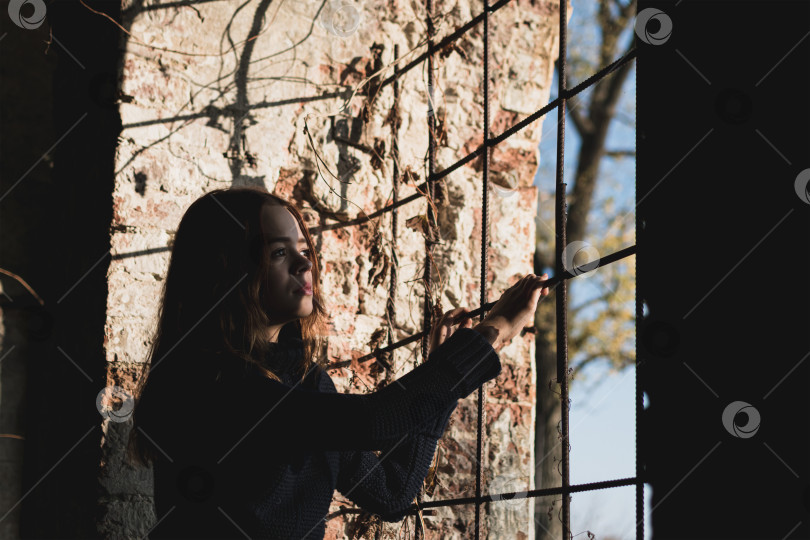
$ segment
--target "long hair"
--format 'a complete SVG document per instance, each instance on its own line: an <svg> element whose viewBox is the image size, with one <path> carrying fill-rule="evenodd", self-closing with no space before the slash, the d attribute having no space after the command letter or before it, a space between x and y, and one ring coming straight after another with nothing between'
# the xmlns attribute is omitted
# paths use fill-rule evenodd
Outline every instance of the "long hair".
<svg viewBox="0 0 810 540"><path fill-rule="evenodd" d="M312 267L312 314L288 323L283 327L284 333L300 334L304 352L299 364L292 367L303 379L312 364L323 367L327 359L313 360L323 348L327 316L321 293L318 258L309 231L299 211L289 202L259 187L235 187L211 191L193 202L182 217L171 246L171 254L158 310L156 327L145 365L135 391L135 406L127 451L130 462L147 466L156 456L155 450L138 432L138 427L153 425L170 394L200 376L217 380L225 369L241 369L252 363L265 377L280 381L280 376L262 361L268 351L267 328L271 324L262 301L267 284L268 248L261 224L261 209L266 204L277 204L286 208L298 222L308 245Z"/></svg>

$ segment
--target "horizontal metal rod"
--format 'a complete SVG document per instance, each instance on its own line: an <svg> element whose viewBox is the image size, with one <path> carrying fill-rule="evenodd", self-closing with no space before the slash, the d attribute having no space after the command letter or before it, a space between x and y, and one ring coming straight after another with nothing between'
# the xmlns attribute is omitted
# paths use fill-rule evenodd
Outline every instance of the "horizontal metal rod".
<svg viewBox="0 0 810 540"><path fill-rule="evenodd" d="M528 491L510 492L482 495L480 498L481 502L491 502L496 504L502 500L506 501L523 498L534 498L544 496L559 495L565 493L581 492L640 484L647 482L644 478L632 477L584 484L571 485L566 489L560 487L537 489ZM415 513L420 509L453 506L476 503L477 497L465 497L461 498L422 502L419 508L414 506L408 509L407 514ZM361 508L343 508L327 516L327 520L342 515L362 512Z"/></svg>
<svg viewBox="0 0 810 540"><path fill-rule="evenodd" d="M534 498L544 496L556 495L616 487L644 483L644 479L633 478L628 478L582 484L574 485L570 485L566 490L562 487L547 488L516 492L512 492L501 494L495 494L499 499L493 501L493 494L485 495L481 497L482 502L493 502L497 503L501 497L508 495L518 498ZM467 497L463 498L423 502L421 506L422 509L433 507L449 506L454 505L467 504L476 502L476 497ZM417 508L411 508L408 512L415 512Z"/></svg>

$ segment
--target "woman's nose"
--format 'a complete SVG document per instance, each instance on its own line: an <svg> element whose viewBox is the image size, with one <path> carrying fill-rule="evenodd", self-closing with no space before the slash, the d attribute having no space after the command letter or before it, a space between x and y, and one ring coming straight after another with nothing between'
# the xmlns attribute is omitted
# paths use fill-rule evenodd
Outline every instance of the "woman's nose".
<svg viewBox="0 0 810 540"><path fill-rule="evenodd" d="M305 272L309 270L312 266L312 261L308 259L310 258L303 257L302 260L300 268Z"/></svg>

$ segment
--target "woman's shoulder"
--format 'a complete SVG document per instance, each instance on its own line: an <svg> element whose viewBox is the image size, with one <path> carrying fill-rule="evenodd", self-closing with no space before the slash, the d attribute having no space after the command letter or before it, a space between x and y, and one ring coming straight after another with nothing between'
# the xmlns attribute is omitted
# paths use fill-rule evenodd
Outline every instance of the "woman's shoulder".
<svg viewBox="0 0 810 540"><path fill-rule="evenodd" d="M253 362L243 362L241 368L227 370L227 382L244 382L259 379L263 381L272 381L272 384L280 384L290 388L298 388L304 390L324 392L336 392L333 382L322 366L315 363L310 364L304 373L303 368L299 370L292 370L274 371L281 381L267 377L266 371Z"/></svg>
<svg viewBox="0 0 810 540"><path fill-rule="evenodd" d="M320 392L333 393L338 393L332 379L324 368L319 365L315 365L313 368L315 375L316 386Z"/></svg>

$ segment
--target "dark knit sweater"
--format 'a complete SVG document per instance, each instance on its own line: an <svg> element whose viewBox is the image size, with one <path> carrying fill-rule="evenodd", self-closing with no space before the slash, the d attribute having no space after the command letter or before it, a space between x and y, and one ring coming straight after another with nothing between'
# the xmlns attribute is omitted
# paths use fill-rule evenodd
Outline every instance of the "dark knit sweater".
<svg viewBox="0 0 810 540"><path fill-rule="evenodd" d="M168 408L166 426L151 426L147 435L161 448L160 457L154 464L156 523L148 538L220 538L323 539L327 515L335 489L356 504L388 521L401 521L419 491L433 459L437 444L459 399L464 398L501 372L500 359L488 341L475 330L460 328L429 356L429 360L381 389L368 394L338 394L328 373L313 365L303 382L287 369L302 353L302 342L297 337L280 342L267 359L282 375L283 383L263 377L252 369L224 372L217 383L190 379L188 392L178 391L177 404ZM380 458L371 450L381 450Z"/></svg>

